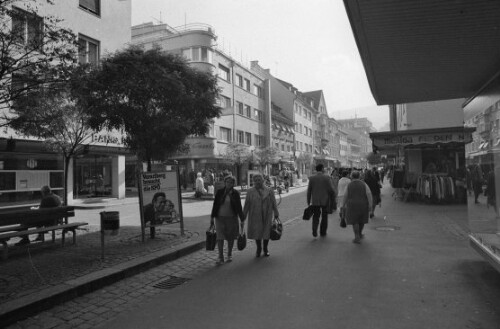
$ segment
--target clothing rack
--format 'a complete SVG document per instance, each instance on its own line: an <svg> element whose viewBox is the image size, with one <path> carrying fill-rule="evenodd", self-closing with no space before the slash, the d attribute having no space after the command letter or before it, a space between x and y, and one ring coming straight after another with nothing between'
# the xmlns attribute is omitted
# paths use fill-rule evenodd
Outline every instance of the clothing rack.
<svg viewBox="0 0 500 329"><path fill-rule="evenodd" d="M455 180L446 173L423 173L418 177L416 186L416 190L417 194L421 196L425 200L437 202L445 202L454 200L456 197L456 191Z"/></svg>

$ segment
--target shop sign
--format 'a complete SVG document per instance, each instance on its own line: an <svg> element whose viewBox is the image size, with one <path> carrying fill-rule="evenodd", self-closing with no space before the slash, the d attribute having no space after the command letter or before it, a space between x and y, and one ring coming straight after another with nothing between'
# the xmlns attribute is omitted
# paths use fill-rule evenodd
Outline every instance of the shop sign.
<svg viewBox="0 0 500 329"><path fill-rule="evenodd" d="M123 140L123 136L120 134L116 132L108 132L104 133L92 134L90 144L97 145L103 145L108 146L106 145L117 146L124 146Z"/></svg>
<svg viewBox="0 0 500 329"><path fill-rule="evenodd" d="M441 133L437 132L435 133L419 134L391 135L380 136L376 136L372 138L375 146L379 148L383 147L396 146L402 146L424 144L449 143L451 142L468 143L472 142L472 133L468 132L449 132Z"/></svg>
<svg viewBox="0 0 500 329"><path fill-rule="evenodd" d="M212 157L215 155L216 145L216 139L195 138L190 139L186 139L186 143L190 146L190 149L187 156L196 156L198 157L203 156L207 156Z"/></svg>

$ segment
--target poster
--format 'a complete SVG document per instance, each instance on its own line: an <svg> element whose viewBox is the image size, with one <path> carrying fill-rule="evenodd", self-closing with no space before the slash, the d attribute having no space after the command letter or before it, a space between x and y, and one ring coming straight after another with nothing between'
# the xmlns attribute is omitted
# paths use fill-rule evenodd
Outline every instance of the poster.
<svg viewBox="0 0 500 329"><path fill-rule="evenodd" d="M145 172L140 174L140 203L142 210L142 227L153 227L181 222L181 230L183 230L182 223L182 209L178 179L178 174L177 170L160 172Z"/></svg>

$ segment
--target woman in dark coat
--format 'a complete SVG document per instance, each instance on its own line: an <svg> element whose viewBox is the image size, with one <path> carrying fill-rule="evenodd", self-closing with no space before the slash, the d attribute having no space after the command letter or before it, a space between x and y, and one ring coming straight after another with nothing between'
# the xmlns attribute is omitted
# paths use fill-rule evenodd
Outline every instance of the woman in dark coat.
<svg viewBox="0 0 500 329"><path fill-rule="evenodd" d="M353 171L351 175L352 180L347 187L344 197L344 204L346 208L346 221L347 225L352 225L355 236L353 242L359 244L364 236L362 232L364 225L368 223L368 218L372 205L372 197L371 192L366 183L360 180L360 173L357 171Z"/></svg>
<svg viewBox="0 0 500 329"><path fill-rule="evenodd" d="M235 178L232 176L227 176L224 178L225 188L217 191L214 200L211 216L211 226L215 225L216 229L218 250L219 256L217 262L218 266L224 263L223 246L224 248L224 240L228 240L227 258L227 262L231 262L233 245L239 234L238 216L240 218L242 229L243 227L244 218L242 209L240 193L233 188L235 184Z"/></svg>

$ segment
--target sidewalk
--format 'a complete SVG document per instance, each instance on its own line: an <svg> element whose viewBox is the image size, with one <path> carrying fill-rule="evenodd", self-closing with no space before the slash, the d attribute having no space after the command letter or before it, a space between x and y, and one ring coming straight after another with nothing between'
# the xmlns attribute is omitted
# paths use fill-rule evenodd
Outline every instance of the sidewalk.
<svg viewBox="0 0 500 329"><path fill-rule="evenodd" d="M47 308L82 295L167 262L171 261L203 248L206 244L203 230L185 231L185 235L181 236L179 226L175 225L157 228L156 239L149 239L149 231L143 244L140 226L122 226L117 236L105 236L104 251L105 258L101 261L101 234L98 226L90 225L77 232L77 244L73 245L69 242L62 248L60 242L60 234L56 236L56 242L34 243L27 248L13 246L16 240L9 242L9 259L0 261L0 324L7 324L37 313ZM78 209L103 209L138 203L137 197L121 199L107 199L100 202L82 203L75 205ZM193 192L183 193L183 202L188 206L200 208L197 200L188 198ZM293 186L290 194L299 193L302 189Z"/></svg>

